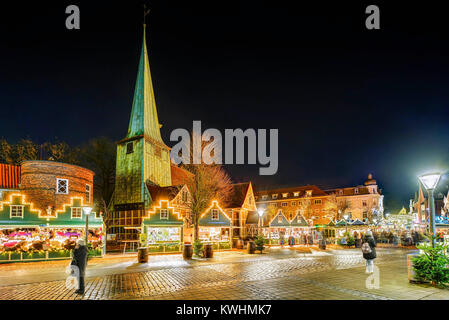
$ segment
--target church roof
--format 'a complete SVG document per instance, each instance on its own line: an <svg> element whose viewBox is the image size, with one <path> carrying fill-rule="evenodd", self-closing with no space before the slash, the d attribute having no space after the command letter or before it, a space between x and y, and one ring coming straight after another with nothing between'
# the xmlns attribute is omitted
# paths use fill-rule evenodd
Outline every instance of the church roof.
<svg viewBox="0 0 449 320"><path fill-rule="evenodd" d="M160 186L147 184L147 187L153 201L153 202L157 202L161 200L167 200L172 201L170 200L174 199L181 189L182 186L170 186L162 187Z"/></svg>
<svg viewBox="0 0 449 320"><path fill-rule="evenodd" d="M242 183L232 184L233 188L231 197L230 202L227 206L227 208L237 208L242 207L245 201L246 195L248 191L251 182L244 182L246 183Z"/></svg>
<svg viewBox="0 0 449 320"><path fill-rule="evenodd" d="M187 184L190 178L191 179L194 175L194 174L182 168L175 165L171 164L170 169L171 169L171 173L172 185L178 185Z"/></svg>
<svg viewBox="0 0 449 320"><path fill-rule="evenodd" d="M160 130L161 125L159 123L152 81L145 37L145 31L144 29L143 37L143 41L136 82L132 109L127 136L126 136L125 140L137 136L142 136L166 147L161 137Z"/></svg>

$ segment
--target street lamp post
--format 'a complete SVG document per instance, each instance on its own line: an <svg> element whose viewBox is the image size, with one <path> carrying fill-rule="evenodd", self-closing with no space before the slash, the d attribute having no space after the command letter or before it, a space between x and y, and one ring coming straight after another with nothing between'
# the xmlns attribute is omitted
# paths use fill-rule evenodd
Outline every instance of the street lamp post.
<svg viewBox="0 0 449 320"><path fill-rule="evenodd" d="M85 241L87 248L88 246L88 219L90 212L91 214L92 208L90 207L83 207L83 210L85 214L86 219L85 234Z"/></svg>
<svg viewBox="0 0 449 320"><path fill-rule="evenodd" d="M263 209L259 209L258 212L259 217L258 222L259 236L261 233L261 220L264 213L264 210Z"/></svg>
<svg viewBox="0 0 449 320"><path fill-rule="evenodd" d="M432 173L430 174L426 174L418 177L419 179L424 186L428 192L428 196L430 208L429 222L430 226L430 230L432 237L432 246L435 247L436 228L435 227L435 213L434 194L434 190L438 184L440 179L441 175L440 173Z"/></svg>
<svg viewBox="0 0 449 320"><path fill-rule="evenodd" d="M346 233L348 232L348 225L347 220L349 217L349 215L344 215L343 218L345 219Z"/></svg>

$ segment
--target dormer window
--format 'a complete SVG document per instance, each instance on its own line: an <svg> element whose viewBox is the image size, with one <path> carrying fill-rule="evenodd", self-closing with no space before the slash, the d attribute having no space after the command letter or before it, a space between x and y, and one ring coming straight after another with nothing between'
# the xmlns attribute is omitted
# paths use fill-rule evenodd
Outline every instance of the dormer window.
<svg viewBox="0 0 449 320"><path fill-rule="evenodd" d="M343 195L343 190L339 190L339 195Z"/></svg>
<svg viewBox="0 0 449 320"><path fill-rule="evenodd" d="M288 197L288 193L284 193L282 194L283 198L287 198Z"/></svg>
<svg viewBox="0 0 449 320"><path fill-rule="evenodd" d="M357 188L355 188L354 191L355 194L358 194L359 193L359 189Z"/></svg>
<svg viewBox="0 0 449 320"><path fill-rule="evenodd" d="M313 196L312 195L312 190L307 190L306 192L306 196L309 197Z"/></svg>
<svg viewBox="0 0 449 320"><path fill-rule="evenodd" d="M266 200L268 196L266 195L262 195L262 200Z"/></svg>
<svg viewBox="0 0 449 320"><path fill-rule="evenodd" d="M276 194L272 194L272 199L277 199L278 195Z"/></svg>
<svg viewBox="0 0 449 320"><path fill-rule="evenodd" d="M299 192L294 192L294 197L299 197Z"/></svg>

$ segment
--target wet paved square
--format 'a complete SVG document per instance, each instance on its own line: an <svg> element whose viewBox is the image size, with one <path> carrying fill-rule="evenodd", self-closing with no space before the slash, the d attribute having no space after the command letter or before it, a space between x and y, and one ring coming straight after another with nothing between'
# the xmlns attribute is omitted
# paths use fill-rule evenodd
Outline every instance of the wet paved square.
<svg viewBox="0 0 449 320"><path fill-rule="evenodd" d="M366 284L369 275L365 274L364 262L360 250L355 249L343 250L315 251L311 254L305 254L299 251L286 248L272 248L269 253L251 255L237 251L216 253L212 260L202 260L184 261L180 255L150 256L149 264L136 264L135 257L94 259L89 263L86 282L86 293L82 296L76 295L72 290L66 289L64 269L69 262L63 261L52 263L46 262L11 265L0 265L0 299L66 300L81 299L174 299L201 300L218 299L222 300L245 299L369 300L412 299L449 299L449 290L434 288L427 285L409 284L407 277L407 263L406 256L410 251L402 249L378 249L378 257L375 262L379 270L378 287L369 289Z"/></svg>

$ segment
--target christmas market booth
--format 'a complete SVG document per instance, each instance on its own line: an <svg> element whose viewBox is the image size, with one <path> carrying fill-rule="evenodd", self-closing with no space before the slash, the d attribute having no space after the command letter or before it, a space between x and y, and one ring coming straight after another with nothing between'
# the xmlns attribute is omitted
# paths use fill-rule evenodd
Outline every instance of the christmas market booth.
<svg viewBox="0 0 449 320"><path fill-rule="evenodd" d="M0 263L67 259L71 257L71 252L75 246L77 239L85 237L86 215L83 210L83 198L72 198L70 204L64 205L62 210L53 211L50 206L44 215L39 209L34 209L32 204L26 202L25 195L19 193L9 195L9 201L0 202ZM89 256L104 256L104 227L102 218L93 213L88 216L89 230L88 240Z"/></svg>
<svg viewBox="0 0 449 320"><path fill-rule="evenodd" d="M447 217L443 216L437 216L438 217L435 217L436 227L436 231L443 239L446 235L446 239L449 235L449 220Z"/></svg>
<svg viewBox="0 0 449 320"><path fill-rule="evenodd" d="M292 236L294 240L294 244L304 244L306 243L306 239L311 231L311 228L303 216L298 212L296 216L290 221L291 232L291 236Z"/></svg>
<svg viewBox="0 0 449 320"><path fill-rule="evenodd" d="M288 232L290 228L290 222L282 212L281 209L273 218L268 225L270 227L263 229L264 237L269 239L269 245L283 245L287 244L287 240L289 235Z"/></svg>
<svg viewBox="0 0 449 320"><path fill-rule="evenodd" d="M336 235L338 239L339 238L343 237L343 236L347 229L351 236L363 234L369 229L369 225L363 222L358 219L347 221L346 221L342 219L336 223L337 233Z"/></svg>
<svg viewBox="0 0 449 320"><path fill-rule="evenodd" d="M204 243L213 243L213 250L224 250L232 248L231 230L232 222L225 212L220 208L217 201L214 200L209 208L200 216L199 223L199 240Z"/></svg>
<svg viewBox="0 0 449 320"><path fill-rule="evenodd" d="M323 236L327 239L328 243L334 243L334 242L336 239L336 230L337 226L335 222L332 220L330 220L327 225L324 229L323 232Z"/></svg>
<svg viewBox="0 0 449 320"><path fill-rule="evenodd" d="M142 232L140 238L141 245L147 247L149 252L165 253L166 252L182 252L183 232L183 219L180 213L176 212L174 208L169 206L169 200L160 200L159 206L157 206L152 210L148 211L148 215L142 218Z"/></svg>

